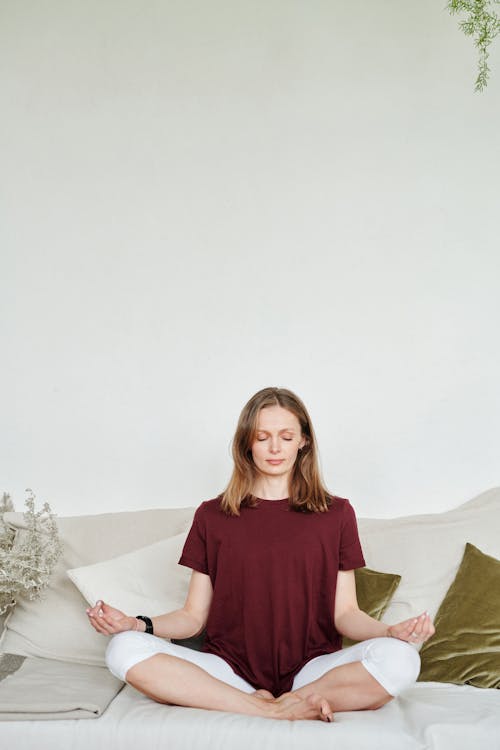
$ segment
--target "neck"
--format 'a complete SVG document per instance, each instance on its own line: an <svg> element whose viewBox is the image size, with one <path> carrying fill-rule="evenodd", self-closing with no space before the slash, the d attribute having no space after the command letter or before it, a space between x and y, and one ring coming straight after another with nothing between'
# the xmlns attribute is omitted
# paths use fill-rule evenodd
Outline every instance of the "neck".
<svg viewBox="0 0 500 750"><path fill-rule="evenodd" d="M287 498L289 494L288 477L259 477L256 481L253 490L254 496L264 499L271 500L275 500Z"/></svg>

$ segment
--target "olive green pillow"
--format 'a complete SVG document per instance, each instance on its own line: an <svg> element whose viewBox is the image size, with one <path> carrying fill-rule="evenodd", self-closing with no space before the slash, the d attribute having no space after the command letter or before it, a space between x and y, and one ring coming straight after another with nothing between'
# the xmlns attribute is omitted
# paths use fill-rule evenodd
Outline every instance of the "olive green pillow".
<svg viewBox="0 0 500 750"><path fill-rule="evenodd" d="M435 623L436 633L420 650L422 665L419 680L471 685L486 688L500 688L500 560L483 553L472 544L467 543L460 567L437 613Z"/></svg>
<svg viewBox="0 0 500 750"><path fill-rule="evenodd" d="M401 580L400 575L375 571L368 568L360 568L355 570L356 591L358 602L360 609L376 619L380 620ZM343 641L343 648L353 645L354 642L344 636Z"/></svg>

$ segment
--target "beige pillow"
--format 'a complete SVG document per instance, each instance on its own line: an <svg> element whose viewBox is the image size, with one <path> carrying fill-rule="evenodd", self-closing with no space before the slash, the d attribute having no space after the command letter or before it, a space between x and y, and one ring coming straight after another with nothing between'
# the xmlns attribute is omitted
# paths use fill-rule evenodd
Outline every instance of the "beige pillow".
<svg viewBox="0 0 500 750"><path fill-rule="evenodd" d="M500 557L500 488L495 488L453 510L438 514L429 514L389 519L359 519L359 532L367 566L379 570L395 570L401 575L402 579L384 615L384 621L391 625L427 610L434 617L459 567L465 543L469 541L491 556Z"/></svg>
<svg viewBox="0 0 500 750"><path fill-rule="evenodd" d="M191 574L189 569L178 564L187 534L183 533L118 557L88 566L68 570L67 574L89 604L93 606L97 600L101 599L130 615L145 614L151 617L180 608L184 604Z"/></svg>
<svg viewBox="0 0 500 750"><path fill-rule="evenodd" d="M63 554L54 572L50 587L46 589L41 601L20 600L8 618L0 644L0 651L27 656L36 656L97 665L104 665L104 654L108 639L93 631L84 612L88 604L66 574L66 570L89 565L114 557L178 534L189 529L195 508L178 508L116 513L88 516L58 518L57 522L64 549ZM8 513L3 517L20 535L25 525L23 513Z"/></svg>

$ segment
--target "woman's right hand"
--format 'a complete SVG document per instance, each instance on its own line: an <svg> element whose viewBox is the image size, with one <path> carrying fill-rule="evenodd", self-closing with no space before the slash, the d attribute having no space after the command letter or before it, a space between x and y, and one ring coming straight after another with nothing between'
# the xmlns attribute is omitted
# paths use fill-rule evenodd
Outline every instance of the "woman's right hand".
<svg viewBox="0 0 500 750"><path fill-rule="evenodd" d="M121 611L106 604L102 600L98 600L95 606L86 610L89 621L92 626L98 632L105 635L113 635L122 632L132 630L136 630L138 622L135 617L128 616Z"/></svg>

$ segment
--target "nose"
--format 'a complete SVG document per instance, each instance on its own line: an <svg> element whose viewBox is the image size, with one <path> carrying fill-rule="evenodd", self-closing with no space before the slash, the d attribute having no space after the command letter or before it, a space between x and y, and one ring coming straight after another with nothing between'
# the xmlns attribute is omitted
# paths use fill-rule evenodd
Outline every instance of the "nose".
<svg viewBox="0 0 500 750"><path fill-rule="evenodd" d="M280 450L280 444L278 435L273 437L271 437L270 444L270 452L274 454L279 452Z"/></svg>

